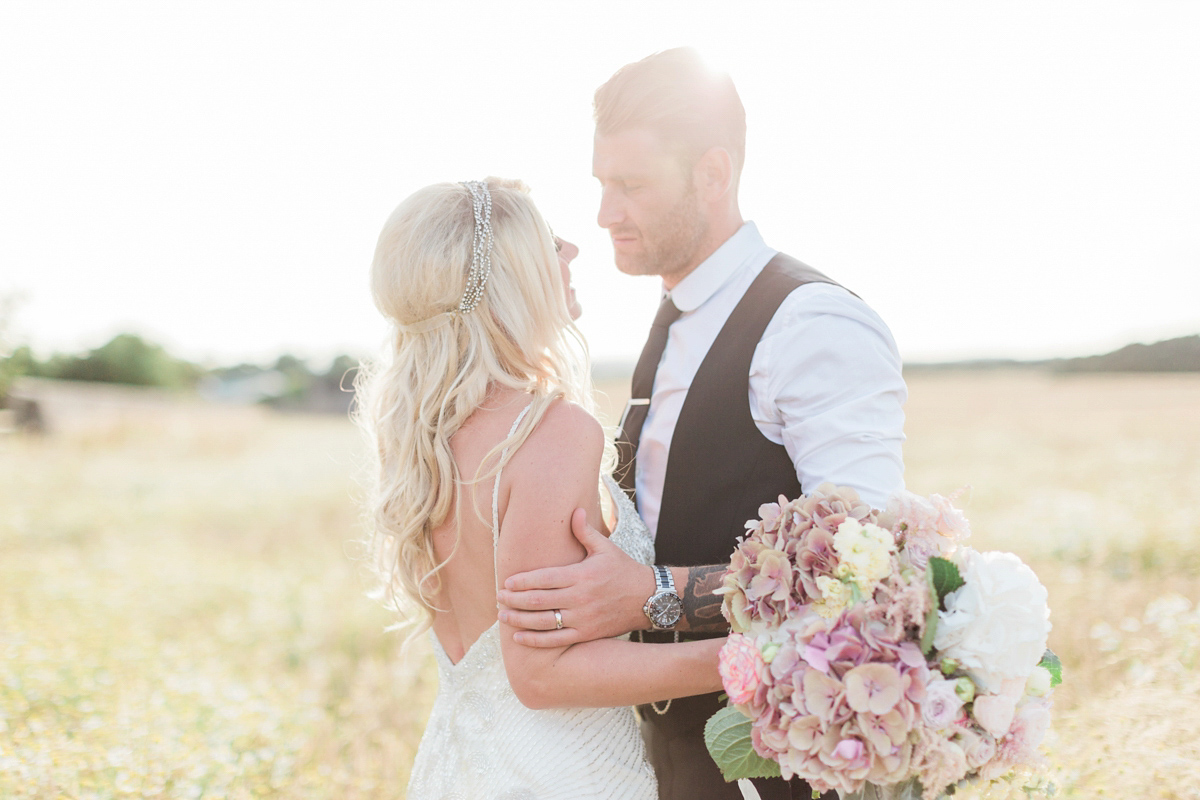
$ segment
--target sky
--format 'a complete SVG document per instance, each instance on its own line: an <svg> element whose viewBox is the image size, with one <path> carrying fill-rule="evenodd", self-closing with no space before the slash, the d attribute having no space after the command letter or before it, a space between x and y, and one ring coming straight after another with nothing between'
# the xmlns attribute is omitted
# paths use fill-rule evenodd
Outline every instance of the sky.
<svg viewBox="0 0 1200 800"><path fill-rule="evenodd" d="M664 48L690 44L733 77L747 111L748 137L740 207L771 245L822 270L863 297L887 321L906 360L1071 356L1200 331L1200 4L1177 2L668 2L240 2L3 3L0 7L0 291L21 295L14 336L42 353L96 347L118 332L135 331L203 364L265 361L287 351L321 362L340 352L373 353L387 331L367 292L367 271L381 223L402 199L425 184L497 175L524 179L555 231L581 246L573 278L585 311L580 323L596 360L635 360L657 304L659 281L618 274L606 232L595 225L600 187L590 175L593 91L621 66Z"/></svg>

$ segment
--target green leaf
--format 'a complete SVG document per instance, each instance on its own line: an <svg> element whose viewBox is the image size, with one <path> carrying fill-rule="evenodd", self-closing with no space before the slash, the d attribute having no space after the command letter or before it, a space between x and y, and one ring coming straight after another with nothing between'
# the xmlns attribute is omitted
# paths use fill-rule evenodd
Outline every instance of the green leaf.
<svg viewBox="0 0 1200 800"><path fill-rule="evenodd" d="M934 638L936 634L938 619L938 609L935 604L928 613L925 622L925 628L920 643L920 648L923 655L928 656L932 650Z"/></svg>
<svg viewBox="0 0 1200 800"><path fill-rule="evenodd" d="M957 567L952 561L935 556L929 558L927 573L939 609L946 610L945 599L947 595L962 587L965 584Z"/></svg>
<svg viewBox="0 0 1200 800"><path fill-rule="evenodd" d="M711 717L706 724L704 733L705 743L712 757L721 770L725 780L730 782L740 779L778 777L781 775L779 764L772 760L763 758L754 751L751 740L751 720L732 706L726 706Z"/></svg>
<svg viewBox="0 0 1200 800"><path fill-rule="evenodd" d="M1051 678L1051 689L1062 683L1062 673L1063 669L1061 661L1057 655L1051 650L1047 649L1038 665L1045 668L1050 672Z"/></svg>

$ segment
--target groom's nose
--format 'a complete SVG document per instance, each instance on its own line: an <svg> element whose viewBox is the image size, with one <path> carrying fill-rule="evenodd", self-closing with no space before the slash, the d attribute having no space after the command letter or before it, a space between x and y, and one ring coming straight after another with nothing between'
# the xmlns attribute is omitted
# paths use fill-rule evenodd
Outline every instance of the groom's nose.
<svg viewBox="0 0 1200 800"><path fill-rule="evenodd" d="M607 229L623 221L625 217L624 207L618 194L612 187L606 187L602 190L600 206L598 213L597 220L600 227Z"/></svg>

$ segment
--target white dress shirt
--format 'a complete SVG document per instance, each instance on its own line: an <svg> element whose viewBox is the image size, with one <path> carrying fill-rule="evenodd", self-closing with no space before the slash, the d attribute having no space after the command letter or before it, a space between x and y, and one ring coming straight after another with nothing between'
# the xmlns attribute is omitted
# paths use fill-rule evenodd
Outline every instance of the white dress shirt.
<svg viewBox="0 0 1200 800"><path fill-rule="evenodd" d="M772 442L783 444L806 492L827 481L855 488L873 507L882 508L890 494L903 488L903 405L907 397L898 350L887 326L864 302L839 286L811 282L792 291L775 313L755 351L750 365L748 402L757 428ZM640 514L652 533L656 533L672 435L691 384L707 352L742 296L777 251L767 247L753 222L748 222L668 293L682 314L669 330L668 341L656 374L649 411L641 433L637 455L636 492Z"/></svg>

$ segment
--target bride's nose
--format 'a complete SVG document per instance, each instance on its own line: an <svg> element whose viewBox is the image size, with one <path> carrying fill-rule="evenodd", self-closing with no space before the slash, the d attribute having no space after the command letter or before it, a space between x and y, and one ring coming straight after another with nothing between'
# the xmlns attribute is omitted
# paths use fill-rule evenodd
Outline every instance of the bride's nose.
<svg viewBox="0 0 1200 800"><path fill-rule="evenodd" d="M579 253L578 247L573 243L560 237L561 247L559 255L566 263L570 263Z"/></svg>

